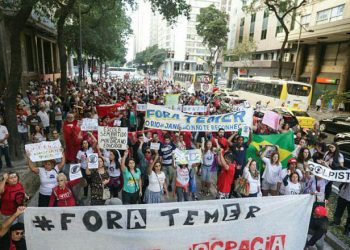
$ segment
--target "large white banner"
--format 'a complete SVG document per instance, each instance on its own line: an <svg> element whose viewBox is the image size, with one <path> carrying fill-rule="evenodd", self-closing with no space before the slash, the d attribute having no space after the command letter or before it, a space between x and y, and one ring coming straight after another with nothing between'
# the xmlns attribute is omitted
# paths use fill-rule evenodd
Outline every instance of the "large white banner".
<svg viewBox="0 0 350 250"><path fill-rule="evenodd" d="M310 161L309 160L308 165L312 173L313 174L322 178L330 181L341 182L345 182L350 183L350 170L333 170L320 164Z"/></svg>
<svg viewBox="0 0 350 250"><path fill-rule="evenodd" d="M153 105L148 103L147 108L145 119L145 127L166 130L171 130L176 131L180 129L184 131L198 131L215 132L222 128L228 131L238 131L241 127L245 125L251 127L253 120L253 108L245 108L241 110L229 113L217 115L210 115L204 116L187 114L169 109L162 106Z"/></svg>
<svg viewBox="0 0 350 250"><path fill-rule="evenodd" d="M127 149L128 129L129 128L119 127L115 127L99 126L98 129L98 143L101 148L106 149L118 149L125 150Z"/></svg>
<svg viewBox="0 0 350 250"><path fill-rule="evenodd" d="M184 105L182 108L182 112L187 113L203 113L207 112L207 107L203 105Z"/></svg>
<svg viewBox="0 0 350 250"><path fill-rule="evenodd" d="M54 140L56 141L44 141L39 143L27 144L25 146L25 151L28 153L30 158L32 162L44 161L53 159L57 159L62 158L62 146L59 140Z"/></svg>
<svg viewBox="0 0 350 250"><path fill-rule="evenodd" d="M193 250L200 249L204 250L208 249L246 249L289 250L304 249L313 202L313 198L310 194L289 196L201 201L190 202L141 205L110 206L48 208L28 207L24 216L26 232L26 240L28 249L39 250L62 249L69 250L81 249L106 250L123 249L127 250L150 249L189 249Z"/></svg>

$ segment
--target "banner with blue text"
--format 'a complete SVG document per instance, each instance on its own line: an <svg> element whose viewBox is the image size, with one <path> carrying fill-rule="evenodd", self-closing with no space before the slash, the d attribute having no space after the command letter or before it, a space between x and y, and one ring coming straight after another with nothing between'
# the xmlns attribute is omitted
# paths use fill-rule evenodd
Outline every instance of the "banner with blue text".
<svg viewBox="0 0 350 250"><path fill-rule="evenodd" d="M190 131L194 132L199 131L213 132L217 131L221 128L225 129L225 131L238 131L242 126L246 125L250 127L252 126L253 118L253 108L245 108L241 110L229 113L217 115L207 115L205 116L188 114L166 108L163 106L154 105L148 103L146 112L145 121L145 127L165 130L169 130L176 131L180 129L184 131Z"/></svg>

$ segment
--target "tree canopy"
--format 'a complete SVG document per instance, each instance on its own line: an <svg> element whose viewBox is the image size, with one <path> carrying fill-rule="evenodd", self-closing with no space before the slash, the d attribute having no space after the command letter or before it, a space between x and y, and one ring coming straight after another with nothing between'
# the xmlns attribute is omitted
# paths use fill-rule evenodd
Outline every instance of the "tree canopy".
<svg viewBox="0 0 350 250"><path fill-rule="evenodd" d="M135 58L134 63L138 65L137 68L145 70L149 69L153 71L157 71L166 58L167 53L165 49L160 49L159 50L158 45L154 45L145 49L145 50L140 52L136 54Z"/></svg>
<svg viewBox="0 0 350 250"><path fill-rule="evenodd" d="M196 28L197 34L203 38L203 42L207 47L210 53L208 60L206 60L210 71L211 73L216 66L218 57L227 44L227 37L229 30L227 21L229 16L223 12L219 10L213 4L209 6L200 9L200 13L197 17L197 23Z"/></svg>

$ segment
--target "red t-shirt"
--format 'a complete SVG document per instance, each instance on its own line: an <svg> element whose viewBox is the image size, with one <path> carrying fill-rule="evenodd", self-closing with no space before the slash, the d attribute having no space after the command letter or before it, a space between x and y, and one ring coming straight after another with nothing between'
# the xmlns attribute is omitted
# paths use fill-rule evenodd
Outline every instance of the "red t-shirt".
<svg viewBox="0 0 350 250"><path fill-rule="evenodd" d="M15 185L13 185L5 184L4 191L4 192L1 196L1 201L2 199L1 206L1 214L6 215L4 216L9 216L15 213L17 209L18 206L23 205L23 203L25 196L24 189L23 185L19 182Z"/></svg>
<svg viewBox="0 0 350 250"><path fill-rule="evenodd" d="M218 191L222 192L223 193L229 193L231 189L231 187L234 177L236 165L235 163L231 163L233 164L229 164L229 168L228 170L224 169L224 167L221 168L221 171L219 175L217 183Z"/></svg>
<svg viewBox="0 0 350 250"><path fill-rule="evenodd" d="M57 201L56 207L62 207L75 206L75 200L72 191L72 187L80 182L80 179L75 179L77 180L69 181L67 182L65 187L66 188L62 189L58 186L56 186L53 190L50 198L49 207L53 207L56 199Z"/></svg>

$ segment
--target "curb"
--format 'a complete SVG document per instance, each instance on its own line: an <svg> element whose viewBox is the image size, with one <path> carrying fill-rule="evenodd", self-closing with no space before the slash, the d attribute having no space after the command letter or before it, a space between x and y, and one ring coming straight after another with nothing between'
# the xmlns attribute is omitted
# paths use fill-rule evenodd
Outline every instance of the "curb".
<svg viewBox="0 0 350 250"><path fill-rule="evenodd" d="M325 237L325 241L332 247L335 249L340 250L349 250L350 248L340 240L332 233L328 231Z"/></svg>

